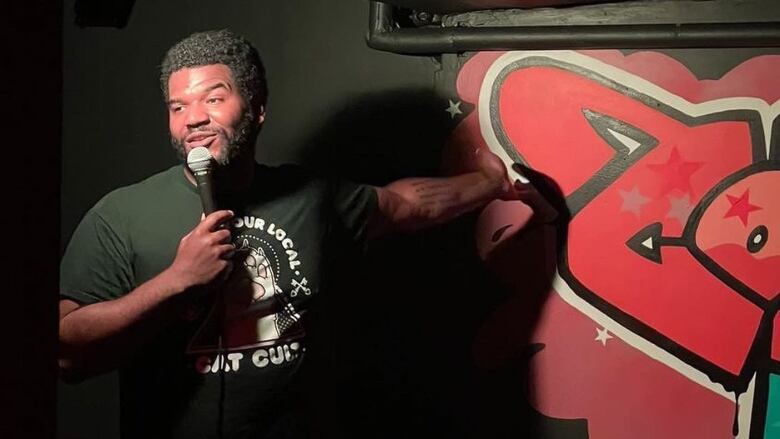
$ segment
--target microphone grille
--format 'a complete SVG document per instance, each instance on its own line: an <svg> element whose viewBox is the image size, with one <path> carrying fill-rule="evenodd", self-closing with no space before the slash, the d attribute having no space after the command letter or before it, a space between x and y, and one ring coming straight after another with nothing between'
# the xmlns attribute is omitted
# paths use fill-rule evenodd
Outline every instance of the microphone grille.
<svg viewBox="0 0 780 439"><path fill-rule="evenodd" d="M203 171L208 170L211 166L212 156L207 148L202 146L194 148L188 153L187 158L187 163L190 169L194 172Z"/></svg>

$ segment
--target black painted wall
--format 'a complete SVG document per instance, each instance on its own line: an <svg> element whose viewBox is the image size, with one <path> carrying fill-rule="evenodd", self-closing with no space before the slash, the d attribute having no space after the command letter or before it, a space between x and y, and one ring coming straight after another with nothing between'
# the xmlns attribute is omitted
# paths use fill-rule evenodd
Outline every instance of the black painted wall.
<svg viewBox="0 0 780 439"><path fill-rule="evenodd" d="M28 2L4 3L0 17L0 51L2 58L0 97L5 104L0 107L0 119L4 125L2 182L4 203L2 218L2 236L3 308L2 327L6 337L5 349L9 354L3 362L0 383L0 438L55 438L56 376L57 283L59 220L59 185L61 97L61 5L56 2L33 0Z"/></svg>

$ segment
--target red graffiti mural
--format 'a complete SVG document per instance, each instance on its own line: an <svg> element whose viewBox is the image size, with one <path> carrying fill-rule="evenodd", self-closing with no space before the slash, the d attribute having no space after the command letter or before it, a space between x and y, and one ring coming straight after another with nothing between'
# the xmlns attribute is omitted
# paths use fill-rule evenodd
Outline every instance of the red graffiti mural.
<svg viewBox="0 0 780 439"><path fill-rule="evenodd" d="M519 162L550 177L560 188L571 217L554 272L553 287L530 341L545 347L532 358L529 398L538 411L556 418L587 418L589 438L680 438L765 437L769 375L780 373L780 337L775 322L780 302L780 183L780 56L761 56L745 62L718 80L699 80L681 63L661 53L641 52L626 56L617 51L488 53L475 55L460 72L457 87L461 98L476 107L453 132L453 148L488 147L508 164ZM476 234L481 258L507 278L522 276L522 266L512 266L512 251L522 261L522 246L510 247L510 255L496 253L513 240L529 216L529 209L520 202L494 202L482 212ZM502 336L516 323L520 305L509 301L488 320L476 347L497 358L515 349L516 340Z"/></svg>

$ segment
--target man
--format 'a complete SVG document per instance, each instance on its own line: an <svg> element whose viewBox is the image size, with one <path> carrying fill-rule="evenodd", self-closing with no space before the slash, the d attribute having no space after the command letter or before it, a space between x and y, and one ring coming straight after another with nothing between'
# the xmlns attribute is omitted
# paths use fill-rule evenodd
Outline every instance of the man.
<svg viewBox="0 0 780 439"><path fill-rule="evenodd" d="M479 170L450 178L418 178L401 180L381 188L313 177L294 167L269 168L254 162L254 144L265 118L266 87L264 69L257 51L245 40L227 31L195 33L169 49L162 66L161 85L168 107L171 142L183 159L194 147L207 147L217 163L214 176L219 210L204 217L192 174L186 166L176 166L133 185L113 191L96 204L85 216L75 232L62 261L60 313L60 366L64 375L75 379L120 368L122 437L297 437L301 432L295 379L306 353L306 312L320 291L325 263L342 249L394 230L414 230L451 219L496 198L537 200L534 189L510 183L501 160L489 153L479 158Z"/></svg>

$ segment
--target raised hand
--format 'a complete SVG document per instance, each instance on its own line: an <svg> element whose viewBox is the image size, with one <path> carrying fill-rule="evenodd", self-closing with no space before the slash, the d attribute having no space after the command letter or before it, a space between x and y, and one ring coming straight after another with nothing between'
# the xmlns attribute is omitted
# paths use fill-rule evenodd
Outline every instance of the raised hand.
<svg viewBox="0 0 780 439"><path fill-rule="evenodd" d="M495 154L486 148L479 148L476 152L476 165L479 171L488 178L496 183L497 198L508 201L519 200L531 207L534 212L534 222L539 223L553 222L558 216L558 212L549 202L530 182L525 183L518 179L512 181L502 160ZM516 173L526 176L527 172L523 165L515 162L511 167Z"/></svg>

